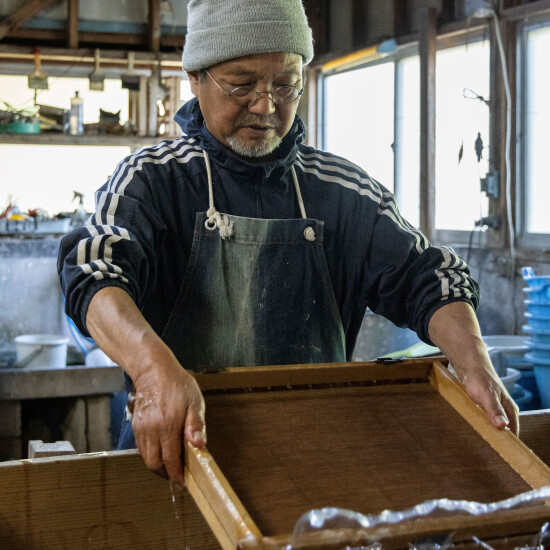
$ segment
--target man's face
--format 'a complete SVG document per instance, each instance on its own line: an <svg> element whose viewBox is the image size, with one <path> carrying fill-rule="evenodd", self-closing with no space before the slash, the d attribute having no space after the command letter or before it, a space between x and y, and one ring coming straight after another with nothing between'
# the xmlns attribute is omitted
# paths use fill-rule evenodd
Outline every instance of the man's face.
<svg viewBox="0 0 550 550"><path fill-rule="evenodd" d="M200 79L197 72L188 73L192 91L198 99L208 129L215 138L241 156L251 159L264 160L277 148L290 129L294 120L299 99L291 103L275 105L268 94L263 94L256 100L244 106L238 105L216 85L213 79L228 93L239 86L252 86L260 91L271 91L280 86L295 85L298 89L302 89L302 57L298 54L277 52L250 55L223 62L207 69L212 78L207 75Z"/></svg>

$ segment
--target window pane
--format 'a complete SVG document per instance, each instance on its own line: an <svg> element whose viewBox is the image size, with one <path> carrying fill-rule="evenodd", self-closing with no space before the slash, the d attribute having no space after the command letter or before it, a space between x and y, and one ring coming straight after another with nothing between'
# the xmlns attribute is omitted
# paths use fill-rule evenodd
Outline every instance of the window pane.
<svg viewBox="0 0 550 550"><path fill-rule="evenodd" d="M30 209L40 208L46 210L51 216L61 212L73 212L78 204L72 201L74 190L85 194L84 205L88 212L93 211L94 193L108 178L122 159L130 153L130 147L25 145L0 145L0 165L2 169L0 184L0 199L5 202L10 196L24 213ZM8 204L1 204L0 208L4 208Z"/></svg>
<svg viewBox="0 0 550 550"><path fill-rule="evenodd" d="M464 90L471 90L468 95L476 94L488 100L490 87L489 43L487 40L438 51L436 61L436 200L435 223L437 229L460 230L474 230L476 220L487 215L488 200L485 194L480 192L480 178L485 177L488 170L489 142L489 108L482 100L464 98ZM476 157L475 144L479 132L484 144L481 162ZM459 153L463 144L463 156L459 163Z"/></svg>
<svg viewBox="0 0 550 550"><path fill-rule="evenodd" d="M529 233L550 233L549 199L548 151L550 147L550 136L549 132L550 124L550 73L548 69L548 53L550 49L550 26L528 31L527 37L526 108L525 156L526 176L526 228Z"/></svg>
<svg viewBox="0 0 550 550"><path fill-rule="evenodd" d="M420 64L418 56L412 56L400 60L397 65L398 78L397 95L396 130L396 194L398 206L404 217L415 226L419 225L420 188L419 190L420 158Z"/></svg>
<svg viewBox="0 0 550 550"><path fill-rule="evenodd" d="M390 62L373 66L333 75L326 77L324 83L325 92L323 141L325 150L344 157L360 166L389 189L393 191L393 153L392 148L394 129L394 62Z"/></svg>

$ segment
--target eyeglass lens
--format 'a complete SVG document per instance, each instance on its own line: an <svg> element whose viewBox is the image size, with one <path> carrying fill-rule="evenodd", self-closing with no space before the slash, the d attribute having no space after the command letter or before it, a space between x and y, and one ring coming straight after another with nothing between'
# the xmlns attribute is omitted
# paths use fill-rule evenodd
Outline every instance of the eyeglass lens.
<svg viewBox="0 0 550 550"><path fill-rule="evenodd" d="M300 95L300 91L295 86L283 86L276 88L271 92L267 91L258 91L254 88L249 86L234 88L230 93L230 97L241 104L251 103L260 98L262 94L266 94L271 97L271 98L275 104L280 104L289 103L295 100Z"/></svg>

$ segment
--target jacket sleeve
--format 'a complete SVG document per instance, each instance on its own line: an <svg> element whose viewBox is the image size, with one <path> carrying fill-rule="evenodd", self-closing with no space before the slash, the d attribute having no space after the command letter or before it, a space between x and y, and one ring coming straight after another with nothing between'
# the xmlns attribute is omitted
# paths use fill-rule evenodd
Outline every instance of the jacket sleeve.
<svg viewBox="0 0 550 550"><path fill-rule="evenodd" d="M416 332L422 341L432 344L428 332L428 326L433 313L442 306L455 301L468 302L476 311L479 300L479 285L471 278L469 268L464 260L455 253L452 248L433 246L422 233L402 218L392 194L379 185L380 193L374 225L369 239L368 266L369 291L368 304L371 310L384 316L400 327L407 327Z"/></svg>
<svg viewBox="0 0 550 550"><path fill-rule="evenodd" d="M165 226L156 214L147 184L140 172L132 169L131 157L120 163L110 180L95 193L95 211L84 227L77 228L61 240L57 267L65 302L65 311L71 317L82 334L89 336L86 326L86 315L89 303L96 292L107 286L116 286L125 290L140 308L148 293L155 287L157 278L155 251L155 244L162 236Z"/></svg>

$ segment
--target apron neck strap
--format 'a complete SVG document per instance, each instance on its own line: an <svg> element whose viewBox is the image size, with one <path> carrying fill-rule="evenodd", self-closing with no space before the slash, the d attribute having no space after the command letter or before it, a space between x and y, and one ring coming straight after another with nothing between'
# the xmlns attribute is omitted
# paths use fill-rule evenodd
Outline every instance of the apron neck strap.
<svg viewBox="0 0 550 550"><path fill-rule="evenodd" d="M231 238L234 234L233 223L227 215L223 215L216 210L214 204L212 179L211 170L209 159L207 152L203 150L203 154L205 161L207 173L209 196L209 208L207 212L207 219L205 222L205 228L211 231L217 227L219 229L221 238L225 240Z"/></svg>
<svg viewBox="0 0 550 550"><path fill-rule="evenodd" d="M233 232L232 228L233 224L227 216L223 216L215 209L214 202L211 169L208 153L203 150L203 154L205 162L207 173L209 197L209 209L207 213L208 218L205 225L208 229L212 230L216 227L219 227L221 236L225 239L223 233L227 232L221 228L228 227L231 233L228 237L232 236ZM294 166L292 165L290 170L292 175L302 218L306 220L307 216L300 188L298 180ZM227 223L225 220L227 217Z"/></svg>
<svg viewBox="0 0 550 550"><path fill-rule="evenodd" d="M294 183L298 201L301 213L303 219L306 219L307 217L305 208L298 180L295 170L294 165L291 166L291 171Z"/></svg>

